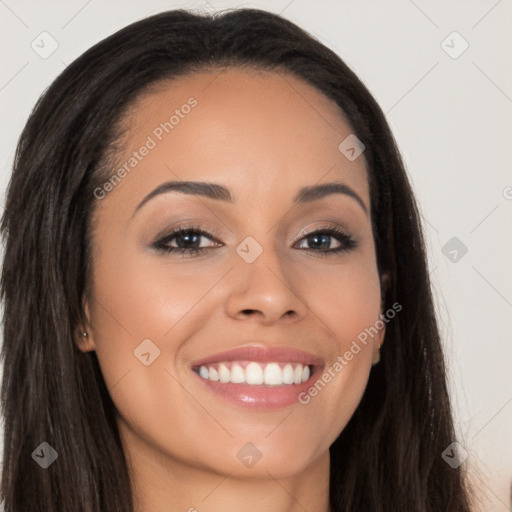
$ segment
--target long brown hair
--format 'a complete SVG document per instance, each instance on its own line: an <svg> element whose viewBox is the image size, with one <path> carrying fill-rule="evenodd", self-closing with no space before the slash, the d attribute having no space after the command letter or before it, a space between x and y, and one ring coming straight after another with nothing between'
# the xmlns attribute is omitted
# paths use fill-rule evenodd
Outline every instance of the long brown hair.
<svg viewBox="0 0 512 512"><path fill-rule="evenodd" d="M456 440L437 323L433 305L423 237L416 203L398 150L382 110L359 79L336 54L294 24L276 15L256 9L238 9L214 15L198 15L182 10L169 11L135 22L92 47L65 69L39 99L23 131L18 144L1 227L5 250L0 286L4 309L2 358L4 363L1 400L5 425L1 496L6 512L34 511L57 512L132 512L133 502L127 467L115 420L115 407L106 388L95 352L81 353L74 342L77 326L84 322L83 300L90 282L90 222L95 204L94 190L114 172L106 163L120 133L115 130L127 109L150 85L199 70L238 66L290 73L317 88L344 111L356 136L363 142L369 170L373 228L379 272L391 275L383 309L398 301L403 310L388 325L380 363L372 369L364 396L347 426L331 446L330 501L333 511L469 512L470 508L464 466L453 468L442 459L442 452ZM45 441L58 452L58 462L43 470L32 458L33 451Z"/></svg>

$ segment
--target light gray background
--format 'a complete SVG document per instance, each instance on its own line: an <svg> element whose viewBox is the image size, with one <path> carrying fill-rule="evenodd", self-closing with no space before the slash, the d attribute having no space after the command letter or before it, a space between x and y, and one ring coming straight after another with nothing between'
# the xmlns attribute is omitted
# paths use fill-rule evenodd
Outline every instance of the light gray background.
<svg viewBox="0 0 512 512"><path fill-rule="evenodd" d="M44 2L21 0L0 0L0 25L1 63L0 88L1 122L0 179L2 208L17 138L37 98L63 68L93 44L127 24L156 12L179 7L209 11L237 7L258 7L278 13L299 24L339 54L363 80L386 113L401 150L421 208L429 251L431 270L447 356L460 443L469 455L464 463L478 486L483 503L479 510L504 512L510 509L510 488L512 477L512 390L511 379L512 347L512 136L512 4L510 0L453 1L399 0L376 2L287 0L247 2L212 0L208 2L63 0ZM56 51L44 60L30 45L51 49L49 37L39 35L46 30L58 44ZM450 246L443 248L454 236L468 248L466 255ZM458 56L466 40L468 49Z"/></svg>

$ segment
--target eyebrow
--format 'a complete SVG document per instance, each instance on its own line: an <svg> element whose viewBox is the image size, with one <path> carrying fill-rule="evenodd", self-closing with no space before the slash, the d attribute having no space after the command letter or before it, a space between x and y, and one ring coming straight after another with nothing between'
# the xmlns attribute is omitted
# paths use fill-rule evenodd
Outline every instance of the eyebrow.
<svg viewBox="0 0 512 512"><path fill-rule="evenodd" d="M148 194L144 198L136 207L131 217L145 204L153 198L159 195L172 192L178 192L233 203L236 201L228 188L222 185L213 183L196 181L169 181L160 185ZM368 210L365 204L358 194L346 184L339 182L332 182L319 185L302 187L293 199L294 204L302 204L316 201L333 194L342 194L350 197L356 200L367 215Z"/></svg>

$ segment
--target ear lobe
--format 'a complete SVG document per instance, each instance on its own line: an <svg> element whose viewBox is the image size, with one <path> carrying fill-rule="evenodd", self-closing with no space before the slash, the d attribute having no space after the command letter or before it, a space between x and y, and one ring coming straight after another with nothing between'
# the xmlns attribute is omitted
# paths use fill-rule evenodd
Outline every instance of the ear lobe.
<svg viewBox="0 0 512 512"><path fill-rule="evenodd" d="M95 346L93 341L89 332L82 329L77 329L77 345L79 349L83 352L87 352L95 350Z"/></svg>
<svg viewBox="0 0 512 512"><path fill-rule="evenodd" d="M373 347L372 360L372 366L376 364L380 361L380 348L384 342L386 329L386 323L383 321L383 325L374 341ZM388 271L380 275L381 295L381 312L384 308L385 304L385 300L386 294L389 288L391 280Z"/></svg>
<svg viewBox="0 0 512 512"><path fill-rule="evenodd" d="M95 345L92 334L92 329L89 327L85 328L81 326L76 330L77 347L83 352L87 352L95 350ZM90 326L90 317L88 303L87 301L84 301L83 306L87 326Z"/></svg>
<svg viewBox="0 0 512 512"><path fill-rule="evenodd" d="M372 366L376 364L380 361L380 349L384 341L386 329L386 325L385 322L383 326L380 330L378 336L374 339L372 357Z"/></svg>
<svg viewBox="0 0 512 512"><path fill-rule="evenodd" d="M384 302L384 299L390 286L391 280L389 272L386 272L380 275L381 297L382 303ZM382 304L382 308L385 305L383 304Z"/></svg>
<svg viewBox="0 0 512 512"><path fill-rule="evenodd" d="M378 350L376 351L374 351L372 358L372 366L374 366L380 362L380 351Z"/></svg>

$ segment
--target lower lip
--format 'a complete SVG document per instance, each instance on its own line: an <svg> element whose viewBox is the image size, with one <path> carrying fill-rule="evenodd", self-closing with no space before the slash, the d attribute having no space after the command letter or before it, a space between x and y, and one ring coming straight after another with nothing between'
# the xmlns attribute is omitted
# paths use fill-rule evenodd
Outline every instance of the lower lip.
<svg viewBox="0 0 512 512"><path fill-rule="evenodd" d="M224 383L204 379L195 372L198 378L214 393L230 402L240 406L252 409L280 409L295 404L300 403L298 399L300 394L306 392L311 385L312 378L317 372L315 371L306 382L299 384L291 384L276 386L255 385Z"/></svg>

